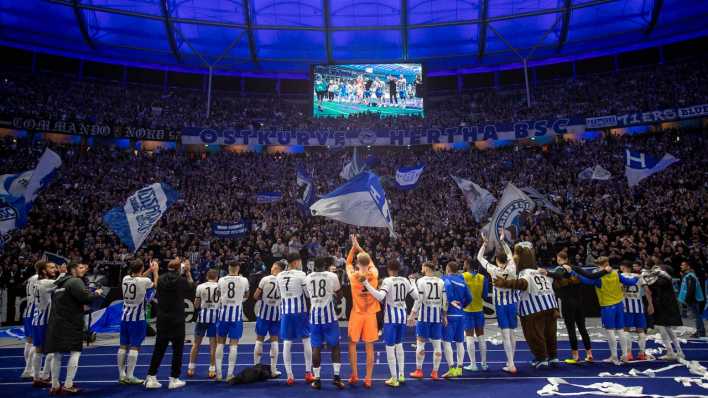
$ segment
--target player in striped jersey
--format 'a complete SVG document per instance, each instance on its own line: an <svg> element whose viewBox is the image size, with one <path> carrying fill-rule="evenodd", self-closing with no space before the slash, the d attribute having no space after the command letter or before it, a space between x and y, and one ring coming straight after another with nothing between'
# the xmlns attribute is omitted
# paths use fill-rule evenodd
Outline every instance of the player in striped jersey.
<svg viewBox="0 0 708 398"><path fill-rule="evenodd" d="M23 315L23 322L25 338L24 352L25 368L20 378L27 379L32 378L32 371L34 350L33 346L32 331L32 320L35 309L35 298L36 294L35 289L38 278L38 273L30 277L26 282L26 306ZM39 264L44 262L38 262L34 264L36 270L38 268Z"/></svg>
<svg viewBox="0 0 708 398"><path fill-rule="evenodd" d="M136 378L134 374L140 347L146 335L147 325L145 314L147 302L146 297L148 290L155 287L158 281L158 261L152 260L146 272L142 260L136 259L130 263L130 274L124 277L122 283L123 307L120 330L120 344L117 356L119 375L119 383L124 384L142 384L143 380ZM152 274L153 280L146 277L147 274Z"/></svg>
<svg viewBox="0 0 708 398"><path fill-rule="evenodd" d="M204 337L209 337L209 342L210 364L208 372L208 376L211 380L216 377L216 369L215 362L217 341L216 340L216 333L219 308L218 270L211 269L206 273L207 281L197 286L195 294L195 308L198 312L197 321L195 325L194 336L194 341L190 353L190 358L187 371L187 377L193 377L195 373L195 365L200 347Z"/></svg>
<svg viewBox="0 0 708 398"><path fill-rule="evenodd" d="M385 302L383 334L387 355L387 360L391 377L384 383L391 387L398 387L401 383L405 382L403 338L405 334L407 313L406 308L406 298L409 294L416 302L418 298L418 289L414 288L408 279L398 276L400 265L397 260L393 259L387 262L388 277L382 281L378 290L374 287L362 276L364 286L372 296L381 302Z"/></svg>
<svg viewBox="0 0 708 398"><path fill-rule="evenodd" d="M311 370L312 366L312 349L310 341L310 328L306 301L304 289L305 289L304 281L306 277L305 273L301 270L302 266L301 258L297 252L290 252L288 256L288 269L279 273L276 278L281 298L280 312L281 316L280 329L280 338L284 340L283 349L283 358L288 379L288 385L293 385L295 381L292 370L291 357L292 340L297 339L302 339L304 348L305 372L305 381L311 384L314 380Z"/></svg>
<svg viewBox="0 0 708 398"><path fill-rule="evenodd" d="M33 362L33 387L45 388L51 385L49 377L49 371L52 360L52 354L47 354L44 366L41 370L43 350L46 339L46 333L49 315L51 308L51 297L55 289L54 283L57 273L56 264L49 262L38 263L37 272L38 278L35 285L35 311L32 322L32 332L34 349Z"/></svg>
<svg viewBox="0 0 708 398"><path fill-rule="evenodd" d="M261 279L253 297L256 301L260 300L260 306L256 316L256 340L254 348L254 364L260 364L263 346L266 336L270 336L270 348L271 374L274 378L281 375L277 368L279 346L280 312L280 295L277 283L277 275L281 272L283 267L280 261L272 264L271 271L271 275L266 276Z"/></svg>
<svg viewBox="0 0 708 398"><path fill-rule="evenodd" d="M465 339L467 351L470 358L470 364L463 369L468 371L488 370L486 338L484 332L485 319L483 310L485 299L488 295L489 285L485 276L479 273L479 266L473 263L471 258L464 259L464 270L463 277L466 285L472 296L472 302L464 308L464 317ZM475 334L479 343L480 357L480 368L478 368L476 363L475 342Z"/></svg>
<svg viewBox="0 0 708 398"><path fill-rule="evenodd" d="M305 278L305 292L311 303L310 314L311 340L313 351L313 371L315 379L311 385L314 389L321 389L320 372L322 343L326 343L332 349L333 383L339 389L345 388L340 376L341 362L341 351L339 343L340 333L334 301L342 296L341 287L337 274L327 271L334 262L334 258L329 256L315 258L314 271Z"/></svg>
<svg viewBox="0 0 708 398"><path fill-rule="evenodd" d="M450 378L462 376L462 369L465 353L464 341L465 337L464 331L464 326L465 314L463 309L472 302L472 296L466 284L463 276L458 273L458 264L454 261L450 261L446 266L446 275L442 278L444 282L446 295L448 301L447 324L444 331L443 343L446 360L448 364L449 370L443 377ZM456 363L454 359L452 347L452 342L456 343L457 359Z"/></svg>
<svg viewBox="0 0 708 398"><path fill-rule="evenodd" d="M512 289L495 287L493 289L493 301L498 324L502 334L504 350L507 358L507 364L501 370L513 374L517 372L514 361L514 355L516 343L514 331L517 327L517 309L518 293ZM511 279L516 278L516 268L510 248L504 240L504 234L500 233L500 241L503 251L497 251L495 258L495 264L491 263L484 258L484 254L486 250L486 240L482 245L478 253L477 258L482 267L486 270L492 279Z"/></svg>
<svg viewBox="0 0 708 398"><path fill-rule="evenodd" d="M638 343L639 349L637 359L642 360L653 359L646 354L646 334L647 324L642 297L645 293L651 294L637 274L633 273L632 263L627 261L623 261L620 266L621 274L626 278L634 278L638 279L637 285L622 285L624 292L624 326L626 335L628 351L626 357L628 361L633 360L632 349L632 336L630 332L634 332L638 334ZM652 302L648 299L648 306L647 311L652 314L654 311Z"/></svg>
<svg viewBox="0 0 708 398"><path fill-rule="evenodd" d="M243 309L243 302L248 298L249 288L249 281L244 277L239 275L240 265L237 261L231 261L228 266L228 275L222 277L218 280L219 296L219 310L217 330L217 345L215 354L216 370L216 381L222 381L222 364L224 352L224 346L228 336L229 342L229 346L228 363L226 381L229 382L234 378L234 371L236 364L239 339L243 336L243 323L242 319Z"/></svg>
<svg viewBox="0 0 708 398"><path fill-rule="evenodd" d="M417 379L423 379L422 365L425 359L425 340L430 340L433 346L433 370L431 374L431 380L439 380L438 372L442 357L441 339L443 327L447 325L447 301L444 282L441 278L433 276L434 266L433 262L425 262L422 266L423 277L419 278L415 283L420 297L415 303L409 319L414 320L417 315L416 330L417 339L416 358L416 370L409 375Z"/></svg>

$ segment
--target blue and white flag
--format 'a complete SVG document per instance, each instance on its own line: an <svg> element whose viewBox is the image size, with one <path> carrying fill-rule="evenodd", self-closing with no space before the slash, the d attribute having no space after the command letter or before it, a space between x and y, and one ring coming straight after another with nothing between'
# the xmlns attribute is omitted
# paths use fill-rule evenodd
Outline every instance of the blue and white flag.
<svg viewBox="0 0 708 398"><path fill-rule="evenodd" d="M553 212L557 214L562 214L561 209L559 208L549 200L547 196L541 193L533 187L525 187L520 189L525 193L535 202L538 207L542 208L546 208Z"/></svg>
<svg viewBox="0 0 708 398"><path fill-rule="evenodd" d="M56 264L56 265L69 264L70 260L68 258L55 253L44 251L43 256L42 254L41 260L50 262Z"/></svg>
<svg viewBox="0 0 708 398"><path fill-rule="evenodd" d="M314 182L312 178L309 174L304 168L298 167L296 174L296 182L298 186L302 189L302 192L296 200L298 204L303 210L308 210L303 212L309 215L309 207L314 203L316 199L316 195Z"/></svg>
<svg viewBox="0 0 708 398"><path fill-rule="evenodd" d="M120 332L123 304L123 300L117 300L112 302L107 307L91 312L91 323L88 328L93 332L98 333L116 333Z"/></svg>
<svg viewBox="0 0 708 398"><path fill-rule="evenodd" d="M404 166L397 168L395 180L398 188L402 190L410 190L416 187L421 176L424 170L424 165L420 164L412 167Z"/></svg>
<svg viewBox="0 0 708 398"><path fill-rule="evenodd" d="M361 158L358 152L358 147L353 148L352 160L346 164L344 166L340 173L340 177L346 180L350 180L357 175L363 172L367 167L365 160Z"/></svg>
<svg viewBox="0 0 708 398"><path fill-rule="evenodd" d="M282 198L282 193L280 192L258 192L256 195L256 203L262 204L275 203L279 202Z"/></svg>
<svg viewBox="0 0 708 398"><path fill-rule="evenodd" d="M600 165L595 165L597 166L587 168L581 171L577 176L579 180L599 180L603 181L610 180L612 177L611 173Z"/></svg>
<svg viewBox="0 0 708 398"><path fill-rule="evenodd" d="M504 232L506 237L512 242L518 240L521 234L521 229L525 226L525 221L524 217L534 210L536 205L534 201L520 189L515 186L511 183L508 183L502 195L502 199L498 202L489 225L483 228L482 234L487 236L487 246L488 250L493 250L501 247L499 244L499 233L501 228Z"/></svg>
<svg viewBox="0 0 708 398"><path fill-rule="evenodd" d="M46 148L35 169L16 174L8 174L0 176L0 236L18 228L26 226L28 215L34 201L37 197L40 190L48 185L56 174L57 169L62 165L60 157L55 152Z"/></svg>
<svg viewBox="0 0 708 398"><path fill-rule="evenodd" d="M180 194L166 183L154 183L143 188L128 197L123 207L116 207L108 211L103 217L103 221L133 253L137 251L160 218L164 215L168 208L178 200Z"/></svg>
<svg viewBox="0 0 708 398"><path fill-rule="evenodd" d="M348 224L359 226L388 228L390 233L394 236L394 225L388 202L379 177L374 173L366 171L353 178L348 182L323 196L310 207L311 212L313 216L321 216L339 221Z"/></svg>
<svg viewBox="0 0 708 398"><path fill-rule="evenodd" d="M468 207L470 210L476 222L478 223L486 216L489 209L496 200L492 194L489 191L470 181L462 178L450 175L462 192Z"/></svg>
<svg viewBox="0 0 708 398"><path fill-rule="evenodd" d="M627 149L625 153L626 157L625 175L630 187L638 185L640 181L654 174L662 171L680 160L667 153L659 160L645 153Z"/></svg>

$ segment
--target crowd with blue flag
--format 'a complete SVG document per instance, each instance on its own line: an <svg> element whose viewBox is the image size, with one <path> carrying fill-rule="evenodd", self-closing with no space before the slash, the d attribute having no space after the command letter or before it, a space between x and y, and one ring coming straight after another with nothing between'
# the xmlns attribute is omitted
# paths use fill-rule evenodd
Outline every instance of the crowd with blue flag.
<svg viewBox="0 0 708 398"><path fill-rule="evenodd" d="M403 190L410 190L415 188L418 184L420 178L424 170L424 165L420 164L415 166L403 166L399 167L396 171L395 179L398 189Z"/></svg>
<svg viewBox="0 0 708 398"><path fill-rule="evenodd" d="M628 184L631 187L638 185L640 181L652 175L660 172L666 169L673 164L680 160L668 153L660 159L654 157L647 153L627 149L625 152L626 165L625 172Z"/></svg>
<svg viewBox="0 0 708 398"><path fill-rule="evenodd" d="M316 190L314 182L309 173L302 167L298 167L296 173L296 184L301 190L301 194L296 200L296 201L306 215L309 214L309 208L316 199Z"/></svg>

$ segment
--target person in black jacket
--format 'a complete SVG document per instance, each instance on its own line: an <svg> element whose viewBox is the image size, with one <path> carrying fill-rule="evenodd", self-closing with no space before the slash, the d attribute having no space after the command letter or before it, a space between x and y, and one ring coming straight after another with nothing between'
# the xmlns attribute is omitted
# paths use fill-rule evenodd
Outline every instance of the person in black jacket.
<svg viewBox="0 0 708 398"><path fill-rule="evenodd" d="M583 296L582 287L576 278L570 283L562 287L556 288L556 295L561 301L561 312L568 334L569 342L571 349L571 358L565 360L566 363L574 364L579 362L578 341L576 331L576 327L581 336L585 351L586 361L591 362L593 359L591 340L585 324L585 309L586 305L583 301ZM568 255L564 250L556 254L556 260L559 266L569 265ZM569 275L564 276L569 277Z"/></svg>
<svg viewBox="0 0 708 398"><path fill-rule="evenodd" d="M51 385L50 395L72 395L77 394L81 391L74 385L73 381L76 374L85 336L84 307L100 296L102 292L100 288L91 293L82 279L88 270L87 264L72 263L67 266L68 273L57 279L55 283L56 287L52 300L51 309L47 331L46 352L53 354L53 359L51 373ZM62 358L62 353L71 353L68 361L66 379L62 388L60 384L60 377Z"/></svg>
<svg viewBox="0 0 708 398"><path fill-rule="evenodd" d="M673 331L673 327L682 326L682 321L677 298L673 288L672 278L661 263L657 258L651 258L647 264L648 269L643 270L641 277L643 281L649 288L651 292L651 299L654 310L653 314L655 327L660 333L665 344L667 352L665 356L659 358L663 360L671 360L684 359L685 357L678 338Z"/></svg>
<svg viewBox="0 0 708 398"><path fill-rule="evenodd" d="M157 380L156 375L168 346L171 342L173 350L170 381L168 388L172 389L184 387L186 383L179 379L181 372L185 333L185 319L184 302L188 293L194 289L191 273L191 268L189 260L182 261L178 257L168 262L168 271L165 275L160 277L160 282L156 289L157 305L157 327L155 345L145 383L146 388L151 389L161 388L161 384Z"/></svg>

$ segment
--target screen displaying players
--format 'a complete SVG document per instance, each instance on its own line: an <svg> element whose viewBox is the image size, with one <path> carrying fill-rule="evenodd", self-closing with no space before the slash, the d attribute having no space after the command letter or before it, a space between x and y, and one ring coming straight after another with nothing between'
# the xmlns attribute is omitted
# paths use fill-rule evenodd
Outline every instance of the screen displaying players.
<svg viewBox="0 0 708 398"><path fill-rule="evenodd" d="M355 65L315 65L312 69L313 93L313 113L315 117L346 117L353 114L370 112L386 116L412 115L422 117L424 113L423 100L424 89L421 64L359 64Z"/></svg>

